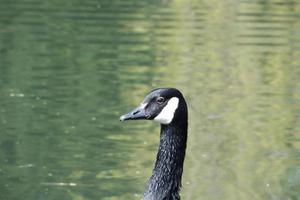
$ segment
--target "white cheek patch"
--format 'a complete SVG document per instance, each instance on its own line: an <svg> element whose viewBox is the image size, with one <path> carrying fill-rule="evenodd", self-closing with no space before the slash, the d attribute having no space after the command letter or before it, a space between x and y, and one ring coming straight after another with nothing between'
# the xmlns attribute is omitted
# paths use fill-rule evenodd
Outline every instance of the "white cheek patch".
<svg viewBox="0 0 300 200"><path fill-rule="evenodd" d="M175 112L178 107L179 99L176 97L172 97L168 102L167 104L162 110L154 119L154 121L156 121L162 124L168 124L172 122L174 115Z"/></svg>

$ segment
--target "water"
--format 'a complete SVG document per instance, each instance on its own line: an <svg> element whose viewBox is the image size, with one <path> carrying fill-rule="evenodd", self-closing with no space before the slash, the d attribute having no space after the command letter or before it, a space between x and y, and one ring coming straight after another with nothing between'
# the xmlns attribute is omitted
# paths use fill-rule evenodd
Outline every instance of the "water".
<svg viewBox="0 0 300 200"><path fill-rule="evenodd" d="M53 200L60 199L93 200L140 199L147 179L151 173L157 149L159 126L152 122L142 122L120 123L118 117L137 105L148 91L156 87L170 86L179 88L186 96L190 108L189 137L183 180L182 199L189 200L254 200L300 200L300 13L300 0L286 1L280 0L260 1L234 0L222 1L186 0L140 1L136 0L126 1L91 0L85 1L42 1L32 0L14 1L0 0L0 200L25 199Z"/></svg>

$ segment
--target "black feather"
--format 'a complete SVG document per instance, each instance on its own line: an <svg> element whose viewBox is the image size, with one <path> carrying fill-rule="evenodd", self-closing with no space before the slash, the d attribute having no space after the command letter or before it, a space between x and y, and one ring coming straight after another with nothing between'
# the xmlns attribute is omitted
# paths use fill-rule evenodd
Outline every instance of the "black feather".
<svg viewBox="0 0 300 200"><path fill-rule="evenodd" d="M151 176L148 182L145 190L143 200L180 200L179 192L180 192L186 146L187 139L188 117L188 112L187 105L183 96L180 91L174 88L160 88L152 91L146 96L141 106L126 114L120 117L121 121L144 119L151 120L155 119L167 104L168 100L174 97L178 98L179 102L177 108L171 121L169 124L161 124L160 138L160 142L156 159L156 162ZM165 100L158 102L156 99Z"/></svg>

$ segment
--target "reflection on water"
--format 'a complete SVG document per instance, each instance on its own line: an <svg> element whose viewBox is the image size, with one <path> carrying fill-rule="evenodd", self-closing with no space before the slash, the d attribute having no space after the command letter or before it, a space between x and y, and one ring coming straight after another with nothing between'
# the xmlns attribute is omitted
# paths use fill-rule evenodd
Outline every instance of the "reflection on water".
<svg viewBox="0 0 300 200"><path fill-rule="evenodd" d="M182 195L183 199L229 199L298 199L300 183L300 138L299 134L300 112L300 59L300 1L203 1L197 0L175 1L95 1L67 1L45 2L30 0L13 2L0 0L0 125L2 132L0 136L0 199L68 199L140 199L146 179L150 175L155 156L158 140L159 125L149 122L119 123L118 116L138 103L151 88L162 86L179 87L187 97L190 110L189 137Z"/></svg>

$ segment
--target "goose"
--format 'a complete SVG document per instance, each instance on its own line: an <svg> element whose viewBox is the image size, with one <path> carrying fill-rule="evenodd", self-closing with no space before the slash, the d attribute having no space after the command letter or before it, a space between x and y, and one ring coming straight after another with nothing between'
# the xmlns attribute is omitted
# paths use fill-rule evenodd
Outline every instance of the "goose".
<svg viewBox="0 0 300 200"><path fill-rule="evenodd" d="M178 89L172 88L158 88L153 90L148 94L145 97L141 104L130 112L121 116L120 121L131 120L153 120L160 123L161 128L160 131L160 141L155 164L152 174L146 185L145 191L143 195L143 200L180 200L180 192L186 146L187 139L188 117L188 110L186 102L182 94Z"/></svg>

